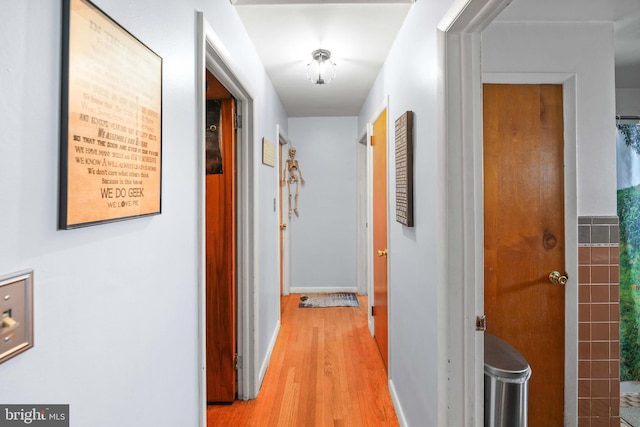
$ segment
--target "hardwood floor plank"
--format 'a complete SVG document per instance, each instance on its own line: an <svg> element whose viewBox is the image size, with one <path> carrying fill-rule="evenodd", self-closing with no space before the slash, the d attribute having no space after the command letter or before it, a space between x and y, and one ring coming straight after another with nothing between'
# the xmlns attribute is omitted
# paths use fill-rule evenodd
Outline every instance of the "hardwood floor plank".
<svg viewBox="0 0 640 427"><path fill-rule="evenodd" d="M209 406L207 411L208 427L318 427L399 426L388 390L386 372L375 342L369 333L366 314L367 297L358 296L360 307L310 308L298 308L300 294L283 298L282 325L258 399L246 402L236 401L231 405Z"/></svg>
<svg viewBox="0 0 640 427"><path fill-rule="evenodd" d="M294 423L297 418L300 390L300 383L295 381L296 372L296 368L289 368L285 387L288 398L282 400L280 407L279 415L277 425L294 425Z"/></svg>

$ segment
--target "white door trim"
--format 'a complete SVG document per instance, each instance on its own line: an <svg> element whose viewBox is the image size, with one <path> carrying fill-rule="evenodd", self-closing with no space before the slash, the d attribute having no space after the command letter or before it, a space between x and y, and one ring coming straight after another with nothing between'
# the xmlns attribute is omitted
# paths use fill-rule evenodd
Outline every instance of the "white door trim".
<svg viewBox="0 0 640 427"><path fill-rule="evenodd" d="M361 190L366 192L364 212L358 216L358 230L366 229L366 233L363 240L364 245L357 250L364 252L359 255L358 276L358 291L360 291L360 281L364 279L364 291L368 296L367 300L368 302L367 313L369 329L371 336L374 336L374 321L371 308L373 301L373 261L372 256L373 252L372 243L373 236L372 223L372 196L373 186L371 138L373 134L373 127L371 119L367 124L356 141L359 144L364 144L364 159L358 159L361 171L357 173L364 173L364 188ZM363 225L362 221L367 221Z"/></svg>
<svg viewBox="0 0 640 427"><path fill-rule="evenodd" d="M475 330L475 317L483 314L484 304L483 287L483 210L482 173L482 90L480 52L482 30L509 4L510 0L457 0L438 25L438 58L441 71L438 83L438 110L443 112L438 122L439 206L439 227L438 246L442 248L438 271L439 294L439 337L438 426L483 426L483 407L484 382L483 377L483 334Z"/></svg>
<svg viewBox="0 0 640 427"><path fill-rule="evenodd" d="M237 254L237 340L238 354L241 361L237 374L238 384L238 398L244 400L255 398L258 392L258 368L256 324L258 297L254 291L257 287L257 247L255 233L257 219L254 214L255 198L254 188L257 188L254 159L254 141L255 130L254 93L221 41L206 20L201 12L196 12L197 24L197 44L198 48L196 72L197 96L196 100L198 147L200 155L198 159L198 200L199 260L198 287L199 309L198 317L199 331L199 382L200 426L206 427L206 330L205 213L205 167L204 163L205 143L205 69L210 70L219 81L228 89L238 102L238 114L243 116L244 122L237 135Z"/></svg>
<svg viewBox="0 0 640 427"><path fill-rule="evenodd" d="M577 159L576 120L577 98L576 75L572 73L482 73L483 83L528 84L561 84L563 88L564 165L564 182L565 268L570 280L565 287L565 312L564 415L564 425L568 427L577 426L578 380L577 364L578 358L578 264L577 256L578 238L577 189Z"/></svg>
<svg viewBox="0 0 640 427"><path fill-rule="evenodd" d="M284 193L286 187L281 184L281 172L283 159L279 157L280 149L280 145L292 147L291 143L287 135L281 126L277 125L278 142L277 159L278 168L277 171L277 184L279 199L279 203L282 204L283 209L282 216L282 222L287 224L287 227L282 235L282 253L279 255L282 256L282 271L281 271L283 283L283 295L289 295L291 283L290 282L291 273L290 256L290 225L291 223L284 209L287 198ZM280 220L280 212L278 215L278 220ZM278 223L278 227L280 227L280 223Z"/></svg>
<svg viewBox="0 0 640 427"><path fill-rule="evenodd" d="M357 178L356 183L357 207L356 217L357 229L357 293L365 295L370 295L368 292L369 272L370 268L369 263L370 244L369 237L370 220L368 207L369 203L368 178L369 167L368 158L369 140L366 128L356 140L356 174Z"/></svg>

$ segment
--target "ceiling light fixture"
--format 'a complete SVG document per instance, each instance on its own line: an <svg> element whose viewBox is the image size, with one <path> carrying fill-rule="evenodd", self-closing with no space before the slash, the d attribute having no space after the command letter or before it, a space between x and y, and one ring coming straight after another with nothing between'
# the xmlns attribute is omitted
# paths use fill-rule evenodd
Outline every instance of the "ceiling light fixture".
<svg viewBox="0 0 640 427"><path fill-rule="evenodd" d="M320 85L330 83L336 76L335 66L336 64L331 61L331 51L324 49L317 49L312 52L312 61L307 66L307 77L312 83Z"/></svg>

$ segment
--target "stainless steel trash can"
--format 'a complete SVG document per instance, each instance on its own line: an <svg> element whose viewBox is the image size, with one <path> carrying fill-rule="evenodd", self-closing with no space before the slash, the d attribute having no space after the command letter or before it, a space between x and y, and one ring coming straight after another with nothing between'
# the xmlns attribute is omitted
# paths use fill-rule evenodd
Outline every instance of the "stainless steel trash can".
<svg viewBox="0 0 640 427"><path fill-rule="evenodd" d="M523 356L513 347L495 336L485 333L484 346L485 344L484 354L485 358L484 371L484 427L527 427L528 397L528 382L531 375L531 368Z"/></svg>

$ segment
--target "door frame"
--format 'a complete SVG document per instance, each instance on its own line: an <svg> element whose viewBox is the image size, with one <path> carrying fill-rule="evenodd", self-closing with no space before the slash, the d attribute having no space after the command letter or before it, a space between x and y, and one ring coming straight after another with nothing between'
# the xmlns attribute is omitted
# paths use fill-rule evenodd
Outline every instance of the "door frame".
<svg viewBox="0 0 640 427"><path fill-rule="evenodd" d="M290 275L291 271L290 258L290 233L283 233L282 246L282 253L278 255L282 257L281 264L279 259L279 266L282 265L282 271L280 271L282 283L282 295L290 295ZM277 173L277 184L279 201L279 206L285 206L281 204L285 203L284 190L286 187L280 184L282 163L283 159L277 154L277 162L278 166ZM277 127L278 143L278 153L280 152L280 146L287 146L291 147L291 142L283 128L278 123ZM282 214L282 219L278 213L278 222L277 226L280 227L280 220L284 223L286 222L288 231L291 223L287 215Z"/></svg>
<svg viewBox="0 0 640 427"><path fill-rule="evenodd" d="M368 160L369 150L370 133L367 127L356 140L356 172L357 216L356 220L357 224L357 291L359 294L368 295L370 271L369 254L371 250L371 243L369 239L369 225L371 224L369 206L369 164Z"/></svg>
<svg viewBox="0 0 640 427"><path fill-rule="evenodd" d="M482 426L484 414L483 402L484 334L475 332L476 317L483 314L484 299L483 262L482 110L481 32L512 0L457 0L437 25L438 60L440 71L438 78L438 106L443 113L438 120L438 180L441 184L439 191L439 227L438 246L442 248L438 274L440 311L437 319L441 325L438 341L439 355L438 374L438 422L440 426L455 425ZM576 95L574 78L569 78L563 86L570 90L565 100L565 172L565 199L572 192L574 200L566 200L565 221L577 221L575 126ZM571 426L577 425L577 390L565 389L565 424ZM566 268L575 268L574 276L577 281L577 238L566 233ZM567 319L565 333L567 338L573 334L571 328L577 328L577 316ZM574 304L577 310L577 298L572 292L566 295L566 304ZM566 366L565 372L577 379L577 366ZM565 387L577 388L577 381L565 379ZM566 353L565 365L576 353L569 349ZM569 316L572 310L565 310L565 316ZM573 136L566 133L573 128Z"/></svg>
<svg viewBox="0 0 640 427"><path fill-rule="evenodd" d="M565 288L565 318L564 409L565 426L577 426L578 380L577 366L578 356L578 263L577 255L578 241L577 186L577 160L576 117L577 102L576 95L576 73L482 73L483 84L499 83L508 84L555 84L562 85L563 98L564 156L564 195L565 213L564 217L565 237L565 269L570 279Z"/></svg>
<svg viewBox="0 0 640 427"><path fill-rule="evenodd" d="M383 111L387 110L387 172L389 169L389 157L388 153L389 147L388 139L389 129L389 96L387 95L377 108L373 112L366 125L366 129L361 134L361 138L365 136L367 171L366 183L367 191L367 218L369 225L367 232L367 244L368 246L366 271L367 281L368 321L370 333L372 337L375 335L375 319L372 315L373 297L373 265L374 261L373 238L373 212L373 153L371 143L371 139L373 135L373 124ZM392 358L391 346L389 346L388 363L388 378L391 378L391 362ZM389 220L387 222L387 231L388 247L391 248L390 229ZM390 273L391 267L388 261L387 276L387 284L389 282ZM390 308L391 293L389 289L387 293L388 299L387 303ZM388 202L387 211L387 217L390 218L389 206ZM388 319L388 330L390 330L391 319Z"/></svg>
<svg viewBox="0 0 640 427"><path fill-rule="evenodd" d="M484 417L484 334L476 332L476 318L483 314L484 298L483 267L482 114L481 32L512 0L456 0L437 25L438 75L438 110L442 112L438 119L437 129L438 163L438 239L439 257L437 281L438 285L438 320L439 326L438 347L438 426L450 425L482 426Z"/></svg>
<svg viewBox="0 0 640 427"><path fill-rule="evenodd" d="M196 84L196 104L198 147L198 194L197 198L198 220L198 280L199 380L200 426L206 427L206 332L205 211L205 100L205 69L209 70L231 93L237 102L236 113L244 118L244 123L237 131L236 137L237 169L237 247L236 251L237 267L237 347L239 362L237 376L237 399L246 400L257 397L259 383L258 379L256 321L258 297L253 290L258 288L256 276L258 255L254 239L257 219L254 214L256 195L253 189L257 187L254 156L255 114L254 92L219 38L201 12L196 12L197 30Z"/></svg>

